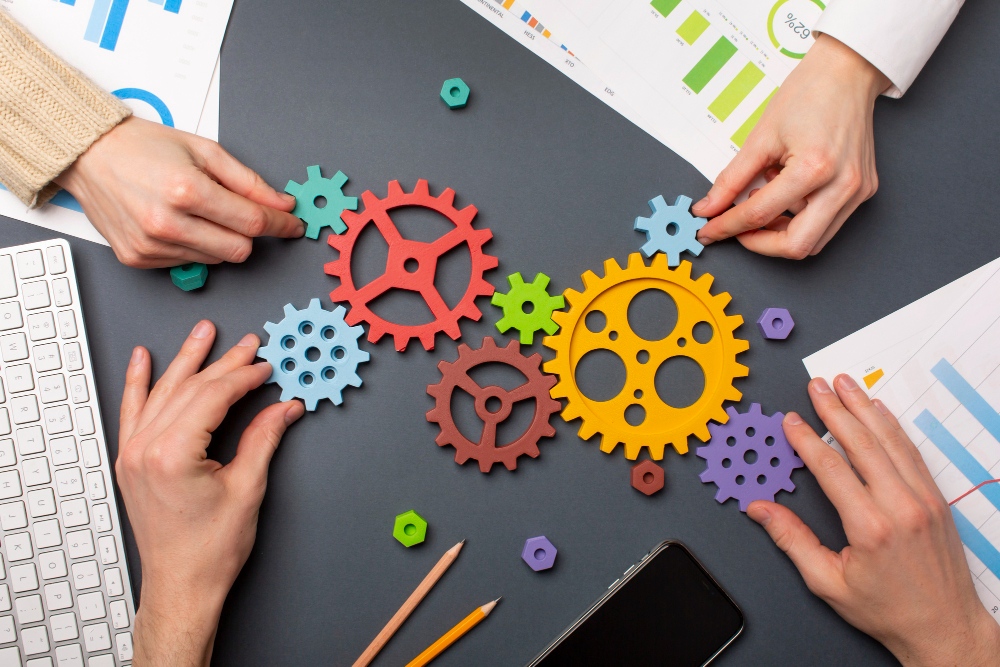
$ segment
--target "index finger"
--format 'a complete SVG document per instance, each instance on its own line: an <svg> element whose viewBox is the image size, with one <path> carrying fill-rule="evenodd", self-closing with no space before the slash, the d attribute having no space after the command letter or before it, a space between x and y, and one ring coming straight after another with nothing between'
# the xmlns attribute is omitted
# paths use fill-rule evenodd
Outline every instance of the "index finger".
<svg viewBox="0 0 1000 667"><path fill-rule="evenodd" d="M266 236L285 238L298 238L306 232L302 221L292 214L255 202L236 193L205 176L200 185L200 195L189 209L192 214L209 220L251 238Z"/></svg>

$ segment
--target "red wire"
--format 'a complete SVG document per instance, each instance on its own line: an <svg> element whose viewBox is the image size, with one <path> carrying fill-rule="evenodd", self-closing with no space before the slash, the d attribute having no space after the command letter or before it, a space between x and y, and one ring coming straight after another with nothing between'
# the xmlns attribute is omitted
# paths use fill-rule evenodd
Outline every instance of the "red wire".
<svg viewBox="0 0 1000 667"><path fill-rule="evenodd" d="M992 479L981 483L972 489L961 495L957 498L949 503L949 506L954 504L979 489L983 486L992 483L1000 482L1000 479Z"/></svg>

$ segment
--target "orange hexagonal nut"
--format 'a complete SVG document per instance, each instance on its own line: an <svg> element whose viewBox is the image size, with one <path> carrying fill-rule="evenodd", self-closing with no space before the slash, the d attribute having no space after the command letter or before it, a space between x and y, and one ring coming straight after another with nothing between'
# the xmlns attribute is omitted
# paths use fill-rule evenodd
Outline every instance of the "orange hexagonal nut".
<svg viewBox="0 0 1000 667"><path fill-rule="evenodd" d="M634 488L647 495L652 495L664 488L665 480L664 468L650 460L645 460L632 466L631 471L631 484Z"/></svg>
<svg viewBox="0 0 1000 667"><path fill-rule="evenodd" d="M411 547L424 541L429 523L414 511L410 510L395 517L393 535L400 543L407 547Z"/></svg>

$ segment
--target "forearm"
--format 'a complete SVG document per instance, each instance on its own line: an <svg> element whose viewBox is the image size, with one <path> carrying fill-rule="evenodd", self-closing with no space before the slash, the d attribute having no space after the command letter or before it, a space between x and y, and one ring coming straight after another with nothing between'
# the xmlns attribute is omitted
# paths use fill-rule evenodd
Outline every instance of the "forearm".
<svg viewBox="0 0 1000 667"><path fill-rule="evenodd" d="M144 584L141 599L141 603L135 619L133 667L207 667L210 663L222 604L208 601L207 596L161 593L153 587L148 587Z"/></svg>

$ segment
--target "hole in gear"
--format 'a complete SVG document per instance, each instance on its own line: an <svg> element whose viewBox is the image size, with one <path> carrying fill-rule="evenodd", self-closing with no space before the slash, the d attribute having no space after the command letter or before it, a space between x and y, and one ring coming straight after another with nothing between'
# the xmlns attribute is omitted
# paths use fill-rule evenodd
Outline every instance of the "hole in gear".
<svg viewBox="0 0 1000 667"><path fill-rule="evenodd" d="M321 336L324 340L331 341L336 337L336 330L332 327L324 327L321 331Z"/></svg>
<svg viewBox="0 0 1000 667"><path fill-rule="evenodd" d="M339 361L344 359L346 355L346 350L342 347L337 346L331 349L331 356L335 361Z"/></svg>
<svg viewBox="0 0 1000 667"><path fill-rule="evenodd" d="M704 345L711 341L714 336L714 329L710 323L703 321L695 324L692 330L692 338L698 343Z"/></svg>
<svg viewBox="0 0 1000 667"><path fill-rule="evenodd" d="M627 311L627 320L632 332L644 340L651 341L659 341L668 337L675 329L678 319L678 308L675 301L668 293L661 289L650 288L638 292L629 303Z"/></svg>
<svg viewBox="0 0 1000 667"><path fill-rule="evenodd" d="M290 336L285 336L281 341L281 345L283 349L287 350L291 350L296 346L296 341L294 337Z"/></svg>
<svg viewBox="0 0 1000 667"><path fill-rule="evenodd" d="M313 333L314 327L312 323L307 321L303 321L299 326L299 333L303 336L309 336Z"/></svg>
<svg viewBox="0 0 1000 667"><path fill-rule="evenodd" d="M593 310L585 315L584 323L588 331L596 334L602 332L605 328L607 324L607 319L603 312L598 310Z"/></svg>
<svg viewBox="0 0 1000 667"><path fill-rule="evenodd" d="M640 350L636 356L638 363L643 364L647 363L650 357L649 352L645 350Z"/></svg>
<svg viewBox="0 0 1000 667"><path fill-rule="evenodd" d="M305 356L308 361L313 362L318 361L321 355L320 350L315 347L309 347L305 352Z"/></svg>
<svg viewBox="0 0 1000 667"><path fill-rule="evenodd" d="M705 377L700 365L690 357L682 356L674 356L665 360L657 369L654 376L654 384L658 396L663 403L676 409L684 409L696 403L701 397L705 388Z"/></svg>
<svg viewBox="0 0 1000 667"><path fill-rule="evenodd" d="M299 380L301 385L305 387L311 386L315 379L311 372L305 372L300 375Z"/></svg>
<svg viewBox="0 0 1000 667"><path fill-rule="evenodd" d="M746 480L745 479L743 475L738 475L735 480L738 485L740 485L744 484Z"/></svg>
<svg viewBox="0 0 1000 667"><path fill-rule="evenodd" d="M636 399L641 399L643 395L643 393L641 389L636 389L633 394Z"/></svg>
<svg viewBox="0 0 1000 667"><path fill-rule="evenodd" d="M773 328L777 331L779 331L783 328L784 324L782 318L773 319L771 324Z"/></svg>
<svg viewBox="0 0 1000 667"><path fill-rule="evenodd" d="M413 536L417 531L417 527L413 524L406 524L403 528L403 532L408 536Z"/></svg>
<svg viewBox="0 0 1000 667"><path fill-rule="evenodd" d="M780 465L780 460L776 457L774 457L770 459L770 466L776 468Z"/></svg>
<svg viewBox="0 0 1000 667"><path fill-rule="evenodd" d="M636 427L640 426L645 420L646 415L645 410L640 404L631 404L624 410L624 420L630 425Z"/></svg>
<svg viewBox="0 0 1000 667"><path fill-rule="evenodd" d="M729 436L726 441L728 446L733 447L736 445L736 438L732 436Z"/></svg>
<svg viewBox="0 0 1000 667"><path fill-rule="evenodd" d="M744 461L748 464L754 464L758 459L758 455L756 451L752 449L748 449L743 455Z"/></svg>
<svg viewBox="0 0 1000 667"><path fill-rule="evenodd" d="M535 550L533 555L536 560L542 560L546 557L546 553L544 549L539 548Z"/></svg>
<svg viewBox="0 0 1000 667"><path fill-rule="evenodd" d="M677 343L678 347L682 348L686 346L687 342L686 338L680 337L682 338L678 338Z"/></svg>
<svg viewBox="0 0 1000 667"><path fill-rule="evenodd" d="M766 446L773 446L775 441L774 437L772 436L768 436L765 438L765 442Z"/></svg>
<svg viewBox="0 0 1000 667"><path fill-rule="evenodd" d="M653 484L655 477L652 472L645 472L642 477L643 483L648 484Z"/></svg>
<svg viewBox="0 0 1000 667"><path fill-rule="evenodd" d="M497 396L491 396L486 399L484 408L491 413L495 413L499 411L502 407L502 402Z"/></svg>
<svg viewBox="0 0 1000 667"><path fill-rule="evenodd" d="M296 365L293 359L288 358L283 361L281 365L282 370L287 373L290 373L294 371L296 367Z"/></svg>
<svg viewBox="0 0 1000 667"><path fill-rule="evenodd" d="M404 261L404 270L407 272L412 274L417 272L419 269L419 261L414 258L409 258Z"/></svg>
<svg viewBox="0 0 1000 667"><path fill-rule="evenodd" d="M528 380L519 370L508 364L500 362L486 362L470 367L466 374L480 387L497 386L507 391L511 391L523 385Z"/></svg>
<svg viewBox="0 0 1000 667"><path fill-rule="evenodd" d="M326 207L328 202L327 198L322 195L317 195L313 201L313 205L317 208L321 209Z"/></svg>
<svg viewBox="0 0 1000 667"><path fill-rule="evenodd" d="M527 300L522 303L521 308L522 312L527 315L531 314L535 309L535 305L531 300Z"/></svg>
<svg viewBox="0 0 1000 667"><path fill-rule="evenodd" d="M325 367L321 373L321 377L326 381L331 381L335 379L336 375L336 370L331 367Z"/></svg>
<svg viewBox="0 0 1000 667"><path fill-rule="evenodd" d="M721 463L724 468L728 468L731 467L732 463L731 459L727 458L724 458Z"/></svg>
<svg viewBox="0 0 1000 667"><path fill-rule="evenodd" d="M766 484L767 480L766 476L762 474L757 476L757 481L756 479L758 485L762 485Z"/></svg>
<svg viewBox="0 0 1000 667"><path fill-rule="evenodd" d="M756 432L754 428L752 427L748 427L745 432L747 436L748 437L752 437L754 436Z"/></svg>
<svg viewBox="0 0 1000 667"><path fill-rule="evenodd" d="M609 334L609 339L612 341L616 341L618 338L618 332L616 331L611 331Z"/></svg>
<svg viewBox="0 0 1000 667"><path fill-rule="evenodd" d="M574 377L580 392L589 400L600 402L608 401L616 396L621 392L625 385L627 373L625 364L618 355L607 349L596 349L588 352L582 357L575 368Z"/></svg>
<svg viewBox="0 0 1000 667"><path fill-rule="evenodd" d="M676 236L679 231L679 227L676 223L670 222L666 227L666 233L670 236Z"/></svg>

